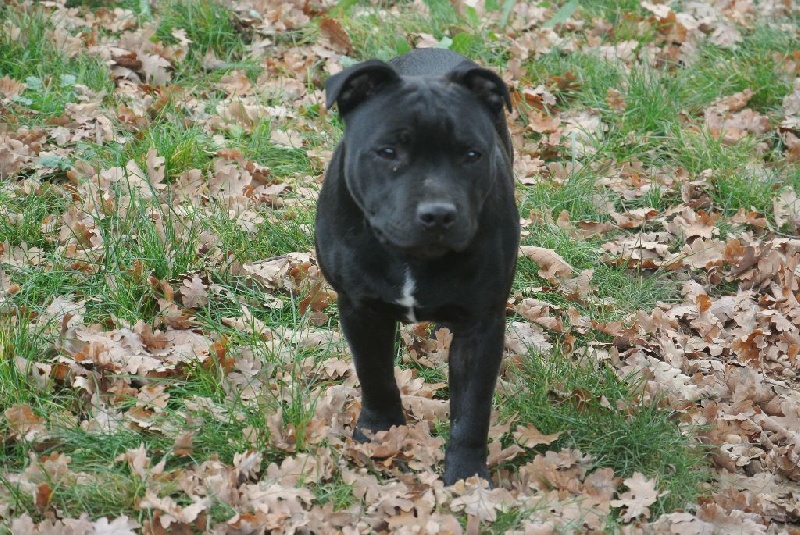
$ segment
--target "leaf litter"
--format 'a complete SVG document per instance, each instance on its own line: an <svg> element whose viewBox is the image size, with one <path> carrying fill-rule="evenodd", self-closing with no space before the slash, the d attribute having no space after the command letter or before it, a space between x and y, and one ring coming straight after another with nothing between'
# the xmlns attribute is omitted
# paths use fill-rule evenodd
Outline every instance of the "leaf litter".
<svg viewBox="0 0 800 535"><path fill-rule="evenodd" d="M43 393L53 388L74 391L80 406L61 414L43 414L24 401L3 409L3 448L25 443L29 458L0 472L0 523L13 533L331 533L478 533L512 510L521 516L514 533L601 532L613 515L624 533L794 533L800 518L800 239L800 205L793 187L783 186L766 213L743 208L731 216L711 201L714 173L647 166L635 160L606 168L595 204L610 215L608 221L574 220L565 210L554 223L548 214L531 213L524 225L544 218L577 239L603 238L600 249L607 264L684 274L678 300L633 313L626 321L598 322L575 307L598 302L590 270L579 271L551 248L526 246L520 252L539 266L539 276L572 305L564 306L513 294L506 352L512 362L531 349L547 355L557 339L568 353L575 339L593 330L612 336L596 353L622 377L634 373L644 377L642 395L676 409L685 423L698 426L715 465L719 483L694 505L656 517L651 508L662 494L658 481L638 472L624 478L577 449L548 450L562 433L544 435L533 425L493 419L489 452L495 487L475 477L447 488L438 477L445 443L437 429L447 418L445 370L450 335L426 325L401 328L403 367L396 370L410 425L379 432L369 444L351 440L359 405L356 379L328 309L335 299L307 250L254 261L232 260L214 229L193 240L186 221L221 207L239 229L253 235L273 210L310 206L320 176L281 177L246 156L226 137L249 133L267 120L275 146L303 150L321 172L327 149L308 145L306 134L326 127L304 111L323 102L319 79L344 67L344 56L355 50L346 26L326 13L332 2L231 2L232 19L250 35L246 55L264 64L256 83L242 70L228 69L215 84L216 97L176 82L176 69L186 61L193 43L183 28L173 28L169 42L159 40L154 22L123 8L88 10L50 1L41 6L54 25L47 38L69 58L85 54L104 61L114 82L115 106L100 92L75 84L75 98L50 125L20 127L14 115L36 116L24 103L35 81L0 77L0 187L11 200L55 189L68 201L64 212L41 219L41 231L53 256L26 242L0 242L0 356ZM581 10L517 2L506 15L471 2L453 2L458 10L471 9L488 28L505 18L509 43L508 74L524 73L523 65L555 50L590 53L628 70L671 62L691 66L705 42L732 51L754 25L788 13L785 2L688 3L681 9L645 1L636 24L655 38L607 44L608 21L581 17ZM73 295L54 295L36 312L12 304L24 283L18 270L63 267L95 275L109 258L109 220L123 221L145 199L159 247L171 263L177 256L168 235L189 246L203 268L174 277L157 276L137 259L121 269L145 288L154 308L152 319L96 318L90 303ZM243 421L247 408L266 412L265 399L274 404L263 426L242 426L243 447L227 462L217 457L172 466L166 454L144 441L115 457L145 489L129 511L109 516L70 515L56 506L52 495L65 485L101 484L102 474L75 467L70 456L59 451L59 427L65 420L98 437L127 429L167 438L174 456L191 458L200 438L197 426L179 426L168 413L187 423ZM563 110L553 93L578 88L581 82L571 72L538 85L507 76L515 99L529 107L511 123L518 154L515 170L521 185L566 184L609 127L597 112ZM76 150L84 142L108 147L131 142L169 103L187 115L214 146L209 164L166 176L166 155L151 146L143 158L110 168L96 167ZM686 125L726 144L772 133L782 140L785 161L800 161L800 78L772 115L750 107L755 87L721 96ZM312 319L298 328L268 324L240 300L237 312L221 316L220 323L250 340L237 343L202 322L201 312L231 295L212 275L222 269L264 294L265 308L279 309L299 295L301 311ZM227 404L197 394L179 399L164 381L186 381L197 366L220 375ZM51 342L45 356L16 355L4 337L24 325ZM677 206L621 208L655 188L681 201ZM304 30L321 14L318 39L291 46L279 40L280 33ZM619 113L627 110L626 87L608 88L606 102ZM306 417L289 421L283 413L302 392ZM1 206L0 217L8 225L23 221L25 215ZM201 62L209 70L226 68L211 48ZM296 354L323 347L325 358L310 356L296 364ZM574 161L557 162L549 155L568 147ZM23 39L22 30L9 18L3 31ZM42 163L74 161L62 174ZM338 486L348 490L343 501L324 494ZM500 392L515 380L509 367L500 380ZM22 509L12 495L28 496L34 509ZM6 10L30 10L29 4L13 2ZM419 35L419 45L438 42L430 35ZM384 15L400 14L397 6L384 8ZM722 236L720 221L734 229Z"/></svg>

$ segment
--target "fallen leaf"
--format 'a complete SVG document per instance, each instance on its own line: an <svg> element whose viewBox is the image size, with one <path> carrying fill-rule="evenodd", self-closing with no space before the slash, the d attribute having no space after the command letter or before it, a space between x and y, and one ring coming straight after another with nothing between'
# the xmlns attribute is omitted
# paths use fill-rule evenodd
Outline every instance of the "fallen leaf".
<svg viewBox="0 0 800 535"><path fill-rule="evenodd" d="M629 522L640 517L649 518L650 514L649 506L656 502L659 496L656 486L656 480L648 480L645 476L637 471L633 476L622 481L629 490L619 495L617 499L610 501L611 506L619 508L627 508L622 516L624 521Z"/></svg>

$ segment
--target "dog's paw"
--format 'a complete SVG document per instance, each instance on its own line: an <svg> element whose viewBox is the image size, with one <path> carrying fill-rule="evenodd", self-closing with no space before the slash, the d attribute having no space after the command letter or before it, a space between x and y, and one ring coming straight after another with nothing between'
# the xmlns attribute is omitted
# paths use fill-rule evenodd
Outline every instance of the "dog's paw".
<svg viewBox="0 0 800 535"><path fill-rule="evenodd" d="M356 427L353 433L353 439L360 443L366 443L371 441L371 438L364 433L361 427ZM374 434L374 431L370 430L370 435Z"/></svg>
<svg viewBox="0 0 800 535"><path fill-rule="evenodd" d="M450 486L461 480L466 479L470 477L477 476L485 480L489 483L489 489L494 487L489 470L484 466L474 469L476 470L461 470L453 469L449 470L446 468L442 478L446 486Z"/></svg>
<svg viewBox="0 0 800 535"><path fill-rule="evenodd" d="M371 438L376 432L388 430L393 426L401 426L407 424L402 410L403 409L384 412L373 411L363 407L352 437L357 441L362 443L369 442Z"/></svg>
<svg viewBox="0 0 800 535"><path fill-rule="evenodd" d="M466 479L473 476L477 476L489 482L490 488L492 484L491 476L486 463L485 453L482 451L448 451L445 458L445 470L443 476L444 483L449 486L455 484L458 480Z"/></svg>

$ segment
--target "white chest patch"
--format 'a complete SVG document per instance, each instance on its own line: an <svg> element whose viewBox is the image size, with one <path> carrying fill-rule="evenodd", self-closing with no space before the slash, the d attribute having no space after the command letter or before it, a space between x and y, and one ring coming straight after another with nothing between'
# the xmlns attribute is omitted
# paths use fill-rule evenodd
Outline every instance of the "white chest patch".
<svg viewBox="0 0 800 535"><path fill-rule="evenodd" d="M406 309L406 320L413 323L417 322L415 315L414 308L417 304L413 294L416 288L416 285L409 267L405 272L405 278L401 298L395 302Z"/></svg>

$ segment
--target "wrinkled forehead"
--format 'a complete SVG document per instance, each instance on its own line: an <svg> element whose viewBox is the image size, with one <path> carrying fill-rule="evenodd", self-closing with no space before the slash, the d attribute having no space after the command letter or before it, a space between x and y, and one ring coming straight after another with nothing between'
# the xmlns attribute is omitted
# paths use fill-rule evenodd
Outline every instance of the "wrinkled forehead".
<svg viewBox="0 0 800 535"><path fill-rule="evenodd" d="M437 137L476 129L493 128L487 114L482 112L483 105L477 97L462 85L441 78L411 77L406 76L399 86L375 98L370 106L365 106L366 118L390 130L409 128L428 137Z"/></svg>

